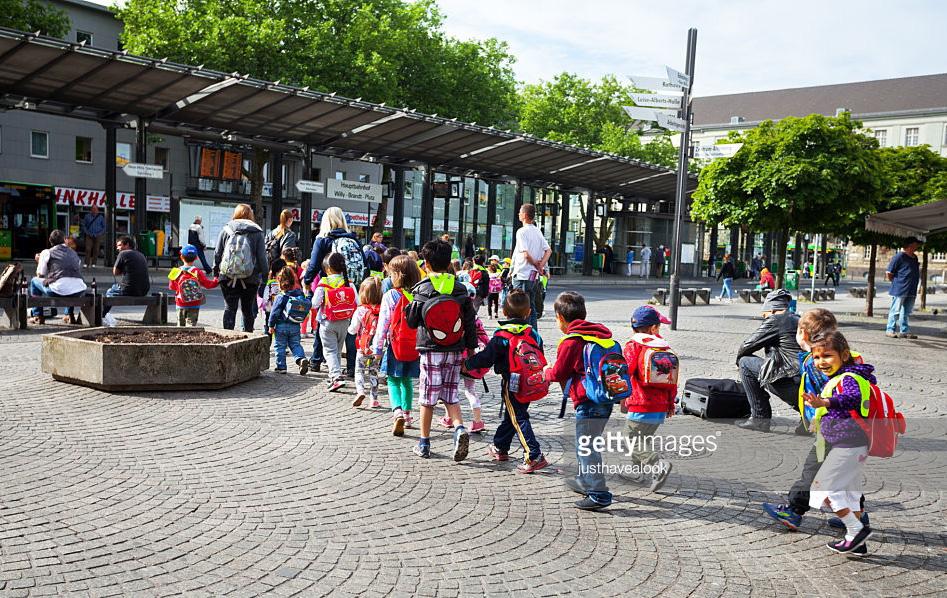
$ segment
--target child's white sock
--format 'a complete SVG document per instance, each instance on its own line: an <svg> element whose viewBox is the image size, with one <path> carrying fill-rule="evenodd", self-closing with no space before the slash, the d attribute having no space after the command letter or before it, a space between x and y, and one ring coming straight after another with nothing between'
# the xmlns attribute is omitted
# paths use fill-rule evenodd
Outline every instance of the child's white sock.
<svg viewBox="0 0 947 598"><path fill-rule="evenodd" d="M846 531L845 540L852 541L855 537L864 527L860 520L855 515L851 510L848 514L841 518L846 527Z"/></svg>

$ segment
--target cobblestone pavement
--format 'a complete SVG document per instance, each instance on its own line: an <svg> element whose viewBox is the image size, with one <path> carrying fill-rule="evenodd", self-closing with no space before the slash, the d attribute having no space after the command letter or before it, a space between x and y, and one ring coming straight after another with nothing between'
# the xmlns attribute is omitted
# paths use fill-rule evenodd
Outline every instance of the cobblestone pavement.
<svg viewBox="0 0 947 598"><path fill-rule="evenodd" d="M828 552L823 545L838 535L826 525L827 515L809 513L799 534L775 526L759 509L760 501L780 499L778 489L695 468L693 459L678 462L667 486L657 494L621 476L609 480L617 502L605 513L578 512L562 482L573 447L558 416L558 393L533 407L534 426L553 467L533 476L516 475L513 462L493 465L485 455L491 435L473 439L470 459L458 465L448 458L450 435L437 427L432 438L434 458L424 462L410 454L417 430L400 439L391 436L387 411L351 408L349 395L323 393L323 376L265 375L254 381L221 392L109 394L55 382L39 372L40 333L58 329L50 325L40 331L0 334L0 411L0 596L70 593L97 595L477 595L518 595L753 596L944 595L947 584L947 537L944 468L921 483L905 483L896 469L870 479L868 496L875 533L869 558L856 562ZM943 455L947 400L947 329L944 314L916 316L917 341L885 339L881 320L848 315L841 318L851 342L878 366L881 379L911 419L926 421L928 449L915 452L923 467L926 453ZM744 336L756 328L759 305L714 305L681 308L681 330L666 333L682 358L684 376L734 377L733 352ZM776 433L750 435L759 448L736 455L730 470L795 472L805 454L807 441L791 435L792 421L776 400L781 418ZM579 287L589 296L590 318L608 323L622 340L631 333L626 319L645 291ZM678 415L666 427L691 426L711 434L720 425ZM490 392L483 406L489 431L496 427L497 399ZM220 323L219 296L200 315L207 324ZM857 313L861 303L846 298L830 305L840 313ZM540 326L552 350L558 335L548 314ZM770 448L786 445L778 460L758 458ZM947 309L947 297L935 294L930 305Z"/></svg>

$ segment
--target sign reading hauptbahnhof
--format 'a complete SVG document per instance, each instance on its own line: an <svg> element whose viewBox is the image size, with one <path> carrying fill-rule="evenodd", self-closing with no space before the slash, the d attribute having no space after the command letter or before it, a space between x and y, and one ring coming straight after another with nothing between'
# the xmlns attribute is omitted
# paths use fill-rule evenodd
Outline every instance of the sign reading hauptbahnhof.
<svg viewBox="0 0 947 598"><path fill-rule="evenodd" d="M379 184L333 179L329 179L326 184L326 195L328 199L351 200L373 202L382 202L383 186Z"/></svg>

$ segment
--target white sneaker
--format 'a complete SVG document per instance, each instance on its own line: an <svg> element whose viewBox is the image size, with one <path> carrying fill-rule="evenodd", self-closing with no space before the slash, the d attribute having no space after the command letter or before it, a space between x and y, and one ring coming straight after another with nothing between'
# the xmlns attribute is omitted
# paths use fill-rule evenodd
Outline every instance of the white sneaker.
<svg viewBox="0 0 947 598"><path fill-rule="evenodd" d="M104 326L109 327L115 327L119 325L115 317L110 313L106 314L102 317L102 322Z"/></svg>

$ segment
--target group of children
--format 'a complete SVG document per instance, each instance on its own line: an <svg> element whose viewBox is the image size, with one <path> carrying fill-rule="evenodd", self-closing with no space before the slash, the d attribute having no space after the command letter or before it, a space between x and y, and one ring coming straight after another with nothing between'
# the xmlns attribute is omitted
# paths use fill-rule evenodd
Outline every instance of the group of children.
<svg viewBox="0 0 947 598"><path fill-rule="evenodd" d="M508 461L514 438L522 445L524 457L516 471L530 474L548 466L529 420L529 404L546 397L550 383L559 383L575 410L578 475L565 484L585 497L575 505L586 510L603 509L611 504L599 450L579 450L596 444L616 403L626 415L632 463L650 470L650 489L661 489L673 466L648 447L659 426L674 413L680 363L659 330L670 321L648 304L635 309L631 319L634 336L622 347L605 325L588 321L584 298L576 292L561 292L554 305L557 326L563 334L554 363L546 364L541 335L528 324L532 300L522 291L507 291L501 306L503 318L490 338L477 314L484 299L500 292L489 283L503 266L492 258L488 267L481 258L457 273L449 244L439 240L426 243L417 258L396 250L384 253L384 279L369 275L357 288L347 279L345 259L338 253L330 253L323 263L325 274L309 295L300 284L300 268L289 255L274 263L261 297L276 351L276 372L286 373L286 351L291 352L302 375L310 368L300 341L300 324L313 316L329 369L329 391L339 390L342 383L341 352L348 334L356 336L355 407L379 408L379 375L384 373L391 407L393 436L402 436L414 423L414 380L418 380L421 431L413 452L424 459L431 456L431 429L438 402L447 408L441 424L453 430L452 459L462 462L469 452L469 434L484 431L477 385L491 367L500 378L503 416L487 452L493 461ZM802 348L799 412L816 439L799 480L784 505L764 503L765 512L794 531L809 508L830 507L838 517L829 524L846 529L844 539L827 544L832 551L860 556L868 553L865 541L872 536L860 484L870 444L861 418L868 417L868 396L877 383L871 366L850 348L830 310L811 309L800 318L796 340ZM170 273L181 325L196 325L203 289L218 285L193 266L197 249L187 245L180 251L183 265ZM460 406L461 388L474 414L470 432L466 429Z"/></svg>

